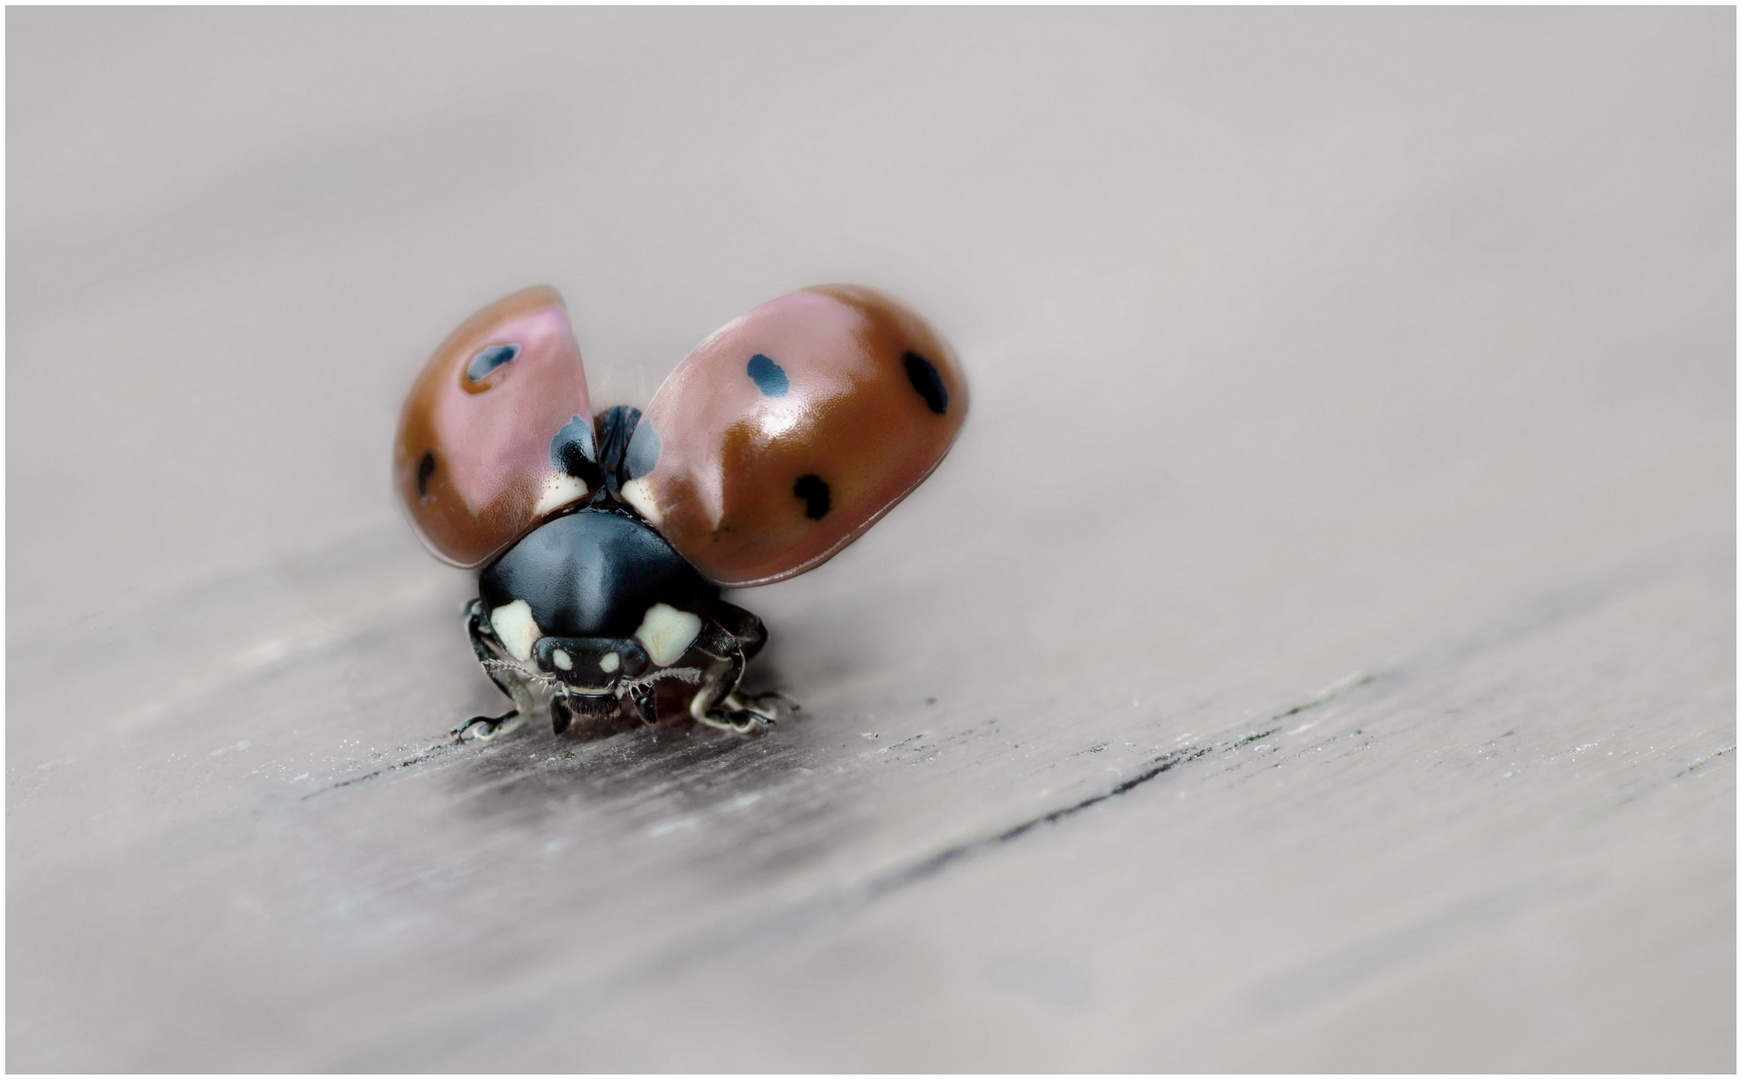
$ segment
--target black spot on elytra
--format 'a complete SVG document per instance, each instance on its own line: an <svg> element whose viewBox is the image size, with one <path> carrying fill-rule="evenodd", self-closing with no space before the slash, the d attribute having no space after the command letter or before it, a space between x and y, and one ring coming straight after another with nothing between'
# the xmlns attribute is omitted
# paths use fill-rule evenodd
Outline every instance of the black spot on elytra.
<svg viewBox="0 0 1742 1080"><path fill-rule="evenodd" d="M554 435L550 448L550 456L553 466L566 474L580 479L591 489L596 488L601 478L601 470L596 461L596 450L591 420L582 418L577 415Z"/></svg>
<svg viewBox="0 0 1742 1080"><path fill-rule="evenodd" d="M815 520L821 520L830 510L830 490L826 482L814 474L808 474L799 478L795 483L793 490L795 496L805 501L805 513L808 518Z"/></svg>
<svg viewBox="0 0 1742 1080"><path fill-rule="evenodd" d="M931 412L941 415L947 412L948 393L935 366L924 357L913 351L907 351L902 358L906 372L913 387L925 400Z"/></svg>
<svg viewBox="0 0 1742 1080"><path fill-rule="evenodd" d="M436 467L436 462L432 452L426 451L419 463L416 478L417 491L420 498L428 498L428 482Z"/></svg>
<svg viewBox="0 0 1742 1080"><path fill-rule="evenodd" d="M657 431L643 418L635 427L623 455L622 469L625 479L645 477L653 471L660 457L662 442Z"/></svg>
<svg viewBox="0 0 1742 1080"><path fill-rule="evenodd" d="M746 372L764 394L775 397L782 396L788 393L790 386L789 380L783 369L771 359L765 355L758 353L751 358L747 365Z"/></svg>
<svg viewBox="0 0 1742 1080"><path fill-rule="evenodd" d="M506 344L487 347L475 355L469 363L466 372L466 378L475 383L480 382L492 372L503 365L511 361L518 355L521 347L517 344Z"/></svg>

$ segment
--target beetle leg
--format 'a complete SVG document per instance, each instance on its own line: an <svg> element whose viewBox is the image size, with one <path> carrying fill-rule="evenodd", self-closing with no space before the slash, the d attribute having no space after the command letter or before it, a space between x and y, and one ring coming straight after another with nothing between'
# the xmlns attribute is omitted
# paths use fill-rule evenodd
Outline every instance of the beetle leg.
<svg viewBox="0 0 1742 1080"><path fill-rule="evenodd" d="M487 741L513 732L525 725L525 719L518 710L511 710L497 717L476 716L449 732L456 736L456 741Z"/></svg>
<svg viewBox="0 0 1742 1080"><path fill-rule="evenodd" d="M463 738L468 737L464 733L481 724L488 725L488 730L473 731L472 738L492 738L518 728L521 724L503 725L517 717L524 718L534 711L528 680L511 667L503 666L506 655L486 617L481 599L475 599L467 606L465 623L468 636L476 656L495 685L514 702L515 708L499 717L474 717L453 731Z"/></svg>
<svg viewBox="0 0 1742 1080"><path fill-rule="evenodd" d="M781 707L796 713L799 708L796 702L784 695L777 692L768 692L746 697L735 692L725 695L720 702L725 708L735 713L748 714L767 722L772 723L778 719Z"/></svg>
<svg viewBox="0 0 1742 1080"><path fill-rule="evenodd" d="M725 661L725 667L706 678L690 702L689 711L695 721L707 726L742 734L772 722L773 717L754 710L746 710L734 694L745 667L745 656L738 637L718 621L710 621L693 647L706 655Z"/></svg>
<svg viewBox="0 0 1742 1080"><path fill-rule="evenodd" d="M762 651L768 640L768 633L762 620L751 612L721 600L715 607L715 620L737 640L746 664ZM749 713L768 722L774 722L781 708L794 714L800 710L798 703L789 697L776 691L770 691L744 697L738 695L735 686L720 703L735 712Z"/></svg>
<svg viewBox="0 0 1742 1080"><path fill-rule="evenodd" d="M767 630L760 618L748 611L722 600L716 603L713 618L722 628L737 640L745 662L749 662L762 650L768 639Z"/></svg>
<svg viewBox="0 0 1742 1080"><path fill-rule="evenodd" d="M726 730L737 730L729 714L713 708L735 690L745 666L745 659L738 638L717 621L709 620L692 647L705 655L726 662L723 669L709 671L690 701L689 711L695 722Z"/></svg>
<svg viewBox="0 0 1742 1080"><path fill-rule="evenodd" d="M628 693L638 718L646 725L654 725L657 721L655 689L650 682L633 686Z"/></svg>

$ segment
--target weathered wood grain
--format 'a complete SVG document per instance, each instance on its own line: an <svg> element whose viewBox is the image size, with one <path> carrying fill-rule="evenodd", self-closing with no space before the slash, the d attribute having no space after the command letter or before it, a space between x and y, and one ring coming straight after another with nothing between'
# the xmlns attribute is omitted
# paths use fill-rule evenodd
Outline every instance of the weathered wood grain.
<svg viewBox="0 0 1742 1080"><path fill-rule="evenodd" d="M1735 1070L1734 16L1732 11L198 11L9 12L7 1065L34 1070ZM444 732L494 702L458 627L468 581L423 556L389 502L385 452L403 383L459 311L538 277L566 290L602 400L641 396L693 342L740 308L811 279L864 279L906 296L953 336L975 384L975 413L950 460L908 503L823 569L738 598L768 619L775 641L757 677L803 702L802 718L749 741L678 728L454 746Z"/></svg>

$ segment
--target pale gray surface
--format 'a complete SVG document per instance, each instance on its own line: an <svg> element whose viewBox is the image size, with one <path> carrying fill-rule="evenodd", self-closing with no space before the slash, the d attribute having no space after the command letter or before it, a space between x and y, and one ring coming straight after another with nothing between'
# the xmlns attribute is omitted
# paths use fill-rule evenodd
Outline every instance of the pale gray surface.
<svg viewBox="0 0 1742 1080"><path fill-rule="evenodd" d="M1734 12L1730 10L12 10L8 11L8 1066L12 1069L1123 1069L1734 1070L1735 1058ZM402 391L426 351L469 310L517 286L548 280L569 296L599 400L643 399L692 344L731 315L789 287L860 280L906 295L955 340L974 382L974 413L953 457L906 505L824 569L744 597L776 635L760 678L801 698L806 717L755 741L668 729L584 742L537 731L488 747L442 745L452 722L495 704L453 617L469 582L421 554L387 494L387 446Z"/></svg>

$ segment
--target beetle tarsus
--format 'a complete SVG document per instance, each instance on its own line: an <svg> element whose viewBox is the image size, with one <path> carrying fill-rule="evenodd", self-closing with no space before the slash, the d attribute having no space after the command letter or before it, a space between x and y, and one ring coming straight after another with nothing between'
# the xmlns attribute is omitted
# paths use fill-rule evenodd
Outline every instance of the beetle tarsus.
<svg viewBox="0 0 1742 1080"><path fill-rule="evenodd" d="M456 737L456 742L473 741L488 741L517 730L524 725L525 721L518 709L507 712L498 717L478 716L472 718L449 732Z"/></svg>
<svg viewBox="0 0 1742 1080"><path fill-rule="evenodd" d="M697 722L711 728L740 735L748 735L773 726L773 720L747 711L729 711L715 710L702 715L692 714Z"/></svg>
<svg viewBox="0 0 1742 1080"><path fill-rule="evenodd" d="M739 700L739 707L747 711L766 716L771 722L784 713L795 714L803 710L796 700L778 691L767 691L747 696ZM733 698L739 698L734 693Z"/></svg>

